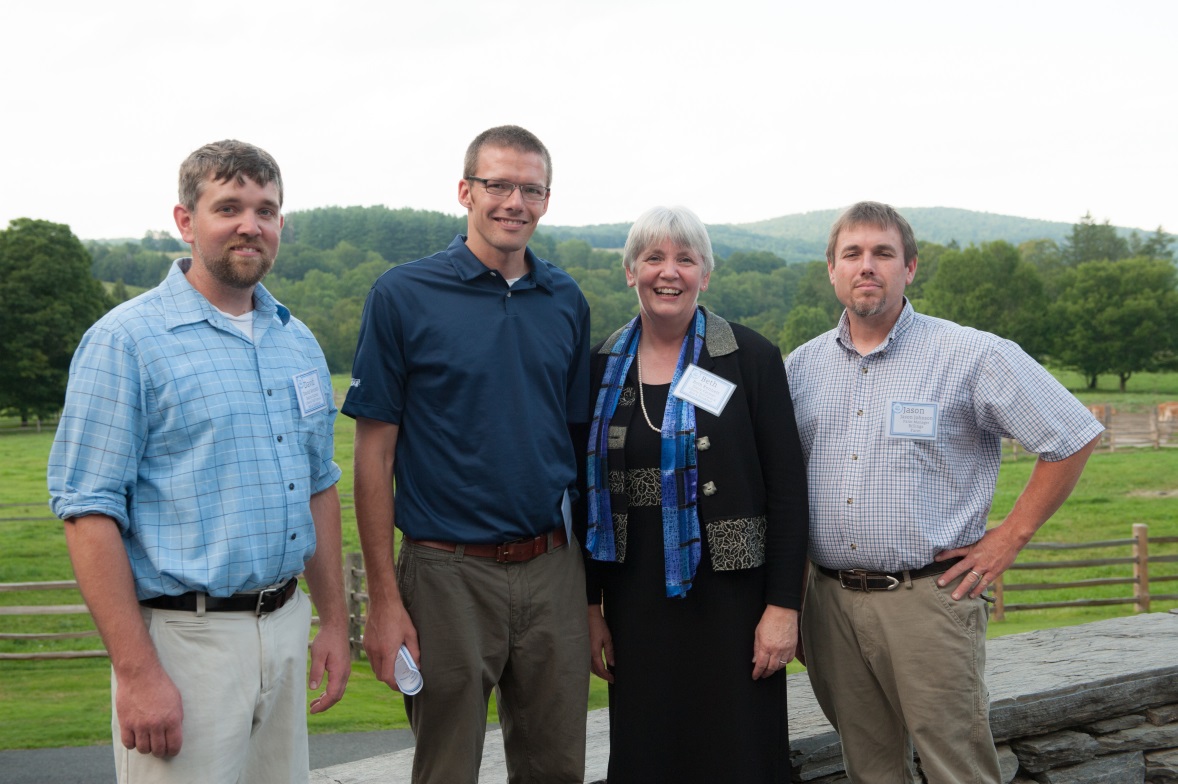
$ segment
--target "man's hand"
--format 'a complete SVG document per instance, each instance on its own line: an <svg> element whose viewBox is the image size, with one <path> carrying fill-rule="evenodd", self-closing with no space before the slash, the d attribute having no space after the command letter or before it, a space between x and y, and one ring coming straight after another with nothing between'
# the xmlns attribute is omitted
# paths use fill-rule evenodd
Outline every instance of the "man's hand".
<svg viewBox="0 0 1178 784"><path fill-rule="evenodd" d="M368 618L363 637L363 645L376 678L395 690L400 691L395 679L394 668L400 645L405 644L415 662L421 663L421 657L416 630L400 599L384 605L370 603Z"/></svg>
<svg viewBox="0 0 1178 784"><path fill-rule="evenodd" d="M956 557L963 559L937 578L938 586L943 587L950 584L961 575L966 575L951 595L954 600L960 600L966 596L977 598L1010 567L1027 541L1015 534L1003 525L987 531L980 540L970 546L941 552L935 558L936 562Z"/></svg>
<svg viewBox="0 0 1178 784"><path fill-rule="evenodd" d="M121 741L126 748L161 757L175 756L181 750L183 710L181 695L159 659L138 605L131 568L117 523L111 518L101 515L87 515L66 521L63 529L78 584L109 654L116 681L115 704L119 722Z"/></svg>
<svg viewBox="0 0 1178 784"><path fill-rule="evenodd" d="M325 672L328 676L327 687L324 692L312 700L309 710L311 714L323 712L330 708L342 698L350 675L351 666L350 649L346 627L329 629L322 626L311 645L311 659L308 684L309 689L313 691L319 688Z"/></svg>
<svg viewBox="0 0 1178 784"><path fill-rule="evenodd" d="M591 670L593 674L611 684L615 681L608 667L614 666L615 662L612 636L607 623L603 616L600 604L588 605L588 617L590 648L590 660Z"/></svg>
<svg viewBox="0 0 1178 784"><path fill-rule="evenodd" d="M116 674L116 706L122 743L127 748L162 758L176 756L181 749L183 737L182 732L183 709L180 692L162 667L156 667L146 672L134 675Z"/></svg>
<svg viewBox="0 0 1178 784"><path fill-rule="evenodd" d="M767 605L755 632L752 679L768 677L783 669L788 662L794 658L798 637L798 611L773 605Z"/></svg>

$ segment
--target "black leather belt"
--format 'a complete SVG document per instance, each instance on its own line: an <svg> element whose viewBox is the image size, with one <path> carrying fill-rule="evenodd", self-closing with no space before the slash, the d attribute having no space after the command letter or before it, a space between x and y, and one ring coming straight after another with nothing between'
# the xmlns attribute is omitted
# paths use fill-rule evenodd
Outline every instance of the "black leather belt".
<svg viewBox="0 0 1178 784"><path fill-rule="evenodd" d="M947 571L962 559L958 557L939 562L934 562L920 569L897 572L876 572L859 569L845 570L835 570L816 565L820 573L833 579L839 580L842 588L860 591L892 591L908 579L918 579L941 574Z"/></svg>
<svg viewBox="0 0 1178 784"><path fill-rule="evenodd" d="M274 612L284 606L296 591L298 580L293 576L283 585L256 592L240 593L227 597L205 596L205 612L253 612L258 615ZM181 595L163 595L140 601L140 605L153 609L174 610L196 612L199 592L189 592Z"/></svg>

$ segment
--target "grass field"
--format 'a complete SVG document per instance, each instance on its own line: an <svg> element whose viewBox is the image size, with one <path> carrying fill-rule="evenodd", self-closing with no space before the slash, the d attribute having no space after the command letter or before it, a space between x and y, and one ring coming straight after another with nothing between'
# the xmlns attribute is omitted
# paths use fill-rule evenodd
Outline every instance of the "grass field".
<svg viewBox="0 0 1178 784"><path fill-rule="evenodd" d="M0 750L109 743L109 663L104 659L0 662ZM1070 542L1129 538L1132 523L1149 523L1151 536L1178 536L1178 449L1132 450L1095 454L1071 499L1037 536L1035 541ZM73 579L60 523L52 518L45 503L44 470L52 438L52 426L39 433L19 430L13 421L0 421L0 583ZM344 700L327 713L309 717L311 732L344 732L407 727L400 697L375 679L365 662L357 662ZM1131 605L1109 607L1024 611L1009 614L1006 622L990 624L991 636L1080 623L1133 613ZM1129 395L1122 396L1114 386L1077 394L1084 402L1110 402L1119 407L1142 406L1178 398L1178 374L1133 377ZM344 551L360 550L351 499L353 422L341 416L337 423L337 461L345 470L339 487L344 505ZM0 632L60 631L93 628L88 616L0 617ZM1032 459L1004 463L990 520L1000 522L1029 476ZM1007 596L1007 602L1128 596L1128 585ZM1017 582L1055 582L1086 577L1128 575L1128 567L1101 567L1092 569L1017 573ZM76 591L0 593L0 605L75 604L81 601ZM0 652L99 648L101 643L95 638L46 642L0 641ZM1127 549L1059 554L1034 551L1019 559L1042 561L1129 554ZM595 678L589 696L591 709L606 705L605 685ZM1151 566L1151 577L1178 573L1178 563ZM1178 582L1158 583L1153 593L1178 593ZM1154 602L1154 612L1178 606L1178 602ZM1082 380L1059 374L1074 392ZM334 378L337 395L347 388L345 377ZM1178 553L1178 546L1169 545L1153 553Z"/></svg>

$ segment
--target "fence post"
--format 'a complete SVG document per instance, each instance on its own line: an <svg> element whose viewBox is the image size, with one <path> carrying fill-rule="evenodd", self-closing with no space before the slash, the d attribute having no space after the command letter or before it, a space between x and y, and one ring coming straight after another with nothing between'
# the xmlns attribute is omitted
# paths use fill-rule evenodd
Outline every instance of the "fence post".
<svg viewBox="0 0 1178 784"><path fill-rule="evenodd" d="M1150 598L1148 568L1148 524L1133 524L1132 528L1134 541L1133 549L1135 585L1134 589L1135 603L1135 612L1142 613L1149 612L1150 604Z"/></svg>
<svg viewBox="0 0 1178 784"><path fill-rule="evenodd" d="M1004 590L1003 579L1004 575L1000 575L992 585L995 592L995 600L992 615L995 620L1000 622L1005 620Z"/></svg>
<svg viewBox="0 0 1178 784"><path fill-rule="evenodd" d="M357 661L361 659L363 627L362 617L364 616L368 598L366 591L365 570L361 553L346 553L345 558L345 589L348 613L348 633L352 659Z"/></svg>

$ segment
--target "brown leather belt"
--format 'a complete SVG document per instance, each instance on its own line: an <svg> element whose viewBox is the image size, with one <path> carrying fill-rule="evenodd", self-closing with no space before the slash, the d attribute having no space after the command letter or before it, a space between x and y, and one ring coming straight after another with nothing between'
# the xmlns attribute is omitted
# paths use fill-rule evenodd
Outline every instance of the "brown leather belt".
<svg viewBox="0 0 1178 784"><path fill-rule="evenodd" d="M249 611L259 615L273 612L281 608L293 595L297 587L297 578L292 577L283 585L256 592L240 593L227 597L205 596L205 604L204 608L206 612L232 612ZM198 609L198 592L189 592L181 595L163 595L140 601L140 605L155 609L187 611L194 612Z"/></svg>
<svg viewBox="0 0 1178 784"><path fill-rule="evenodd" d="M820 573L833 579L839 580L842 588L859 591L892 591L908 579L917 579L941 574L947 571L962 559L958 557L939 562L934 562L919 569L892 573L867 571L862 569L844 570L834 570L816 564Z"/></svg>
<svg viewBox="0 0 1178 784"><path fill-rule="evenodd" d="M406 535L402 536L403 542L425 547L454 553L460 545L465 555L483 558L493 558L499 563L521 563L567 544L568 540L563 527L559 527L549 534L545 534L532 538L526 538L498 544L465 544L414 539ZM552 540L551 549L549 545L549 536Z"/></svg>

